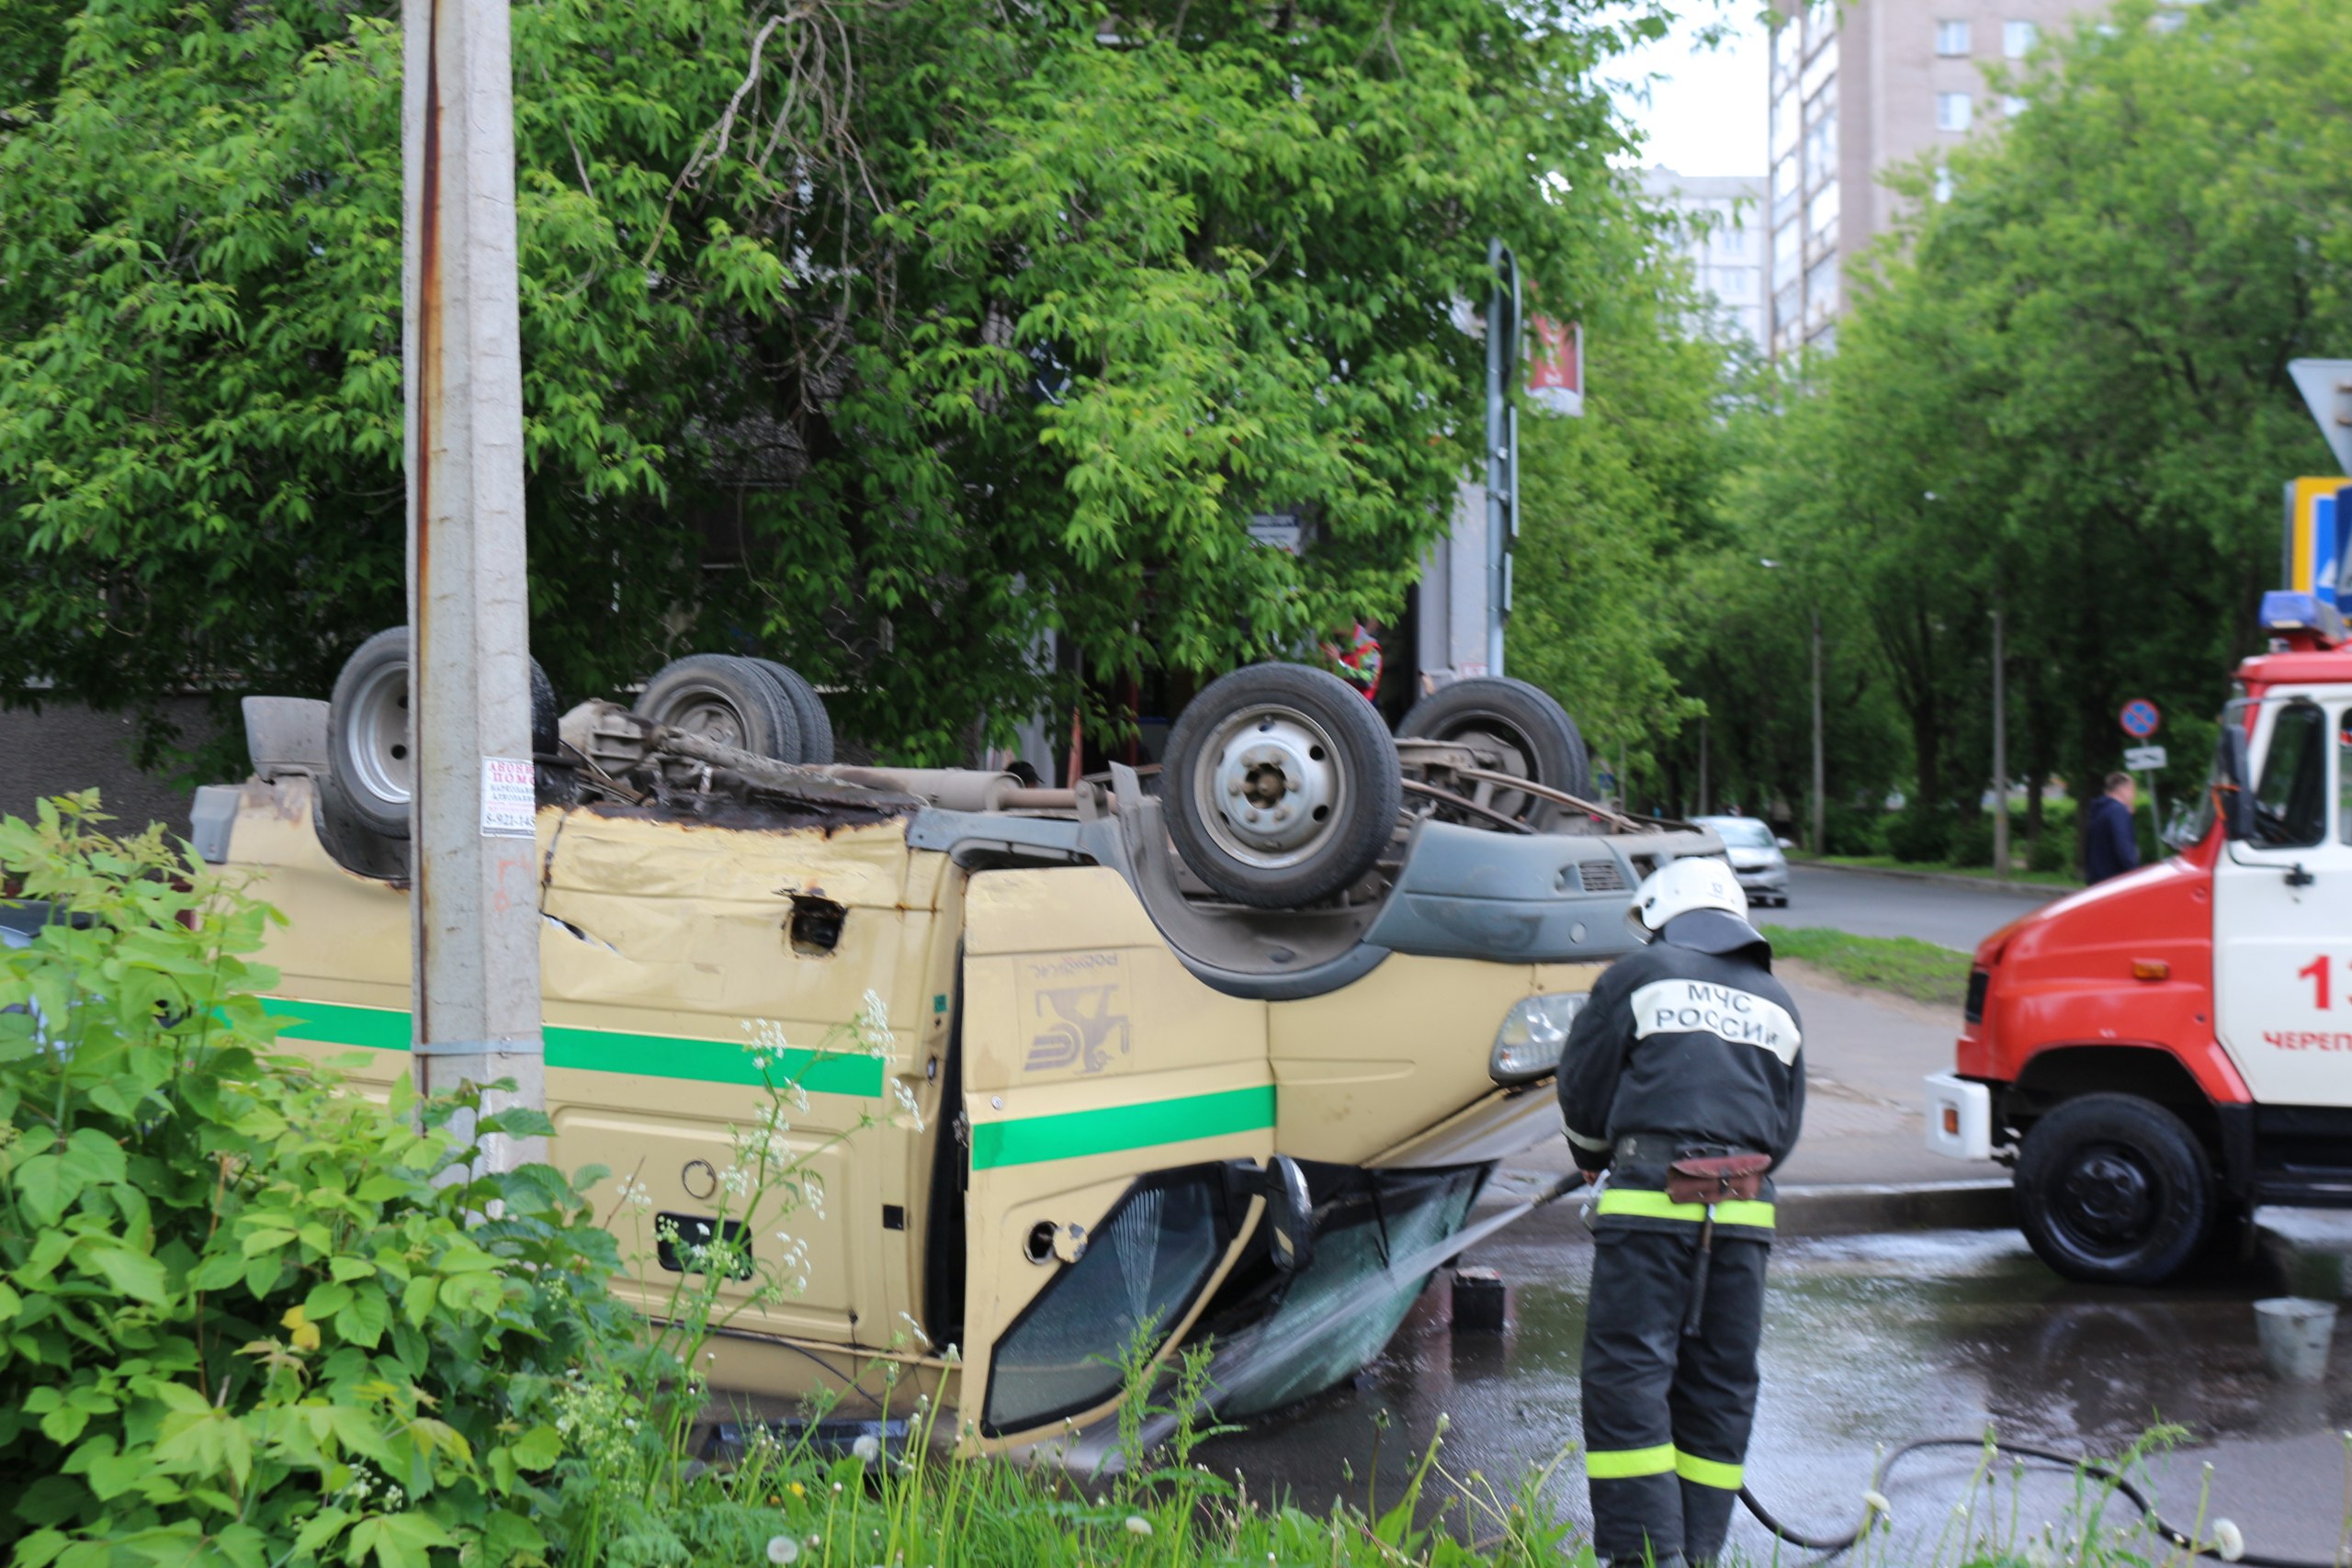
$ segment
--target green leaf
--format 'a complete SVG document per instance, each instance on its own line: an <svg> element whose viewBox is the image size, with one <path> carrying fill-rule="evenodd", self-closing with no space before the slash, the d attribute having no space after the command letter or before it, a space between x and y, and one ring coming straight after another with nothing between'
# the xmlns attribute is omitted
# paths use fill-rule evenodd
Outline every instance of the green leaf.
<svg viewBox="0 0 2352 1568"><path fill-rule="evenodd" d="M372 1348L379 1343L390 1319L390 1304L381 1290L372 1285L360 1287L338 1314L334 1321L337 1333L345 1342Z"/></svg>
<svg viewBox="0 0 2352 1568"><path fill-rule="evenodd" d="M347 1285L328 1281L313 1286L304 1300L304 1313L311 1322L325 1322L349 1304L353 1299L353 1290Z"/></svg>
<svg viewBox="0 0 2352 1568"><path fill-rule="evenodd" d="M77 1261L103 1275L115 1289L135 1300L157 1306L167 1302L167 1274L162 1264L153 1257L114 1244L83 1249Z"/></svg>

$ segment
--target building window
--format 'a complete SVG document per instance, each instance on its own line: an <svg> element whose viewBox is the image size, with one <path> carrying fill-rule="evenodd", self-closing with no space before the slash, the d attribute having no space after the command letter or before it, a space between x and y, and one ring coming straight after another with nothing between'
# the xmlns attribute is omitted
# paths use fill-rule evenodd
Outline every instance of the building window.
<svg viewBox="0 0 2352 1568"><path fill-rule="evenodd" d="M1734 261L1747 261L1749 254L1747 231L1736 214L1729 217L1715 230L1715 252L1720 258Z"/></svg>
<svg viewBox="0 0 2352 1568"><path fill-rule="evenodd" d="M1800 115L1801 96L1792 88L1781 93L1774 101L1770 124L1770 152L1775 156L1792 152L1796 146L1801 130Z"/></svg>
<svg viewBox="0 0 2352 1568"><path fill-rule="evenodd" d="M1773 28L1770 42L1772 81L1777 86L1793 77L1797 69L1800 40L1797 28L1792 21Z"/></svg>
<svg viewBox="0 0 2352 1568"><path fill-rule="evenodd" d="M1755 271L1749 268L1723 268L1714 272L1710 280L1710 288L1719 300L1727 305L1742 305L1751 303L1755 297Z"/></svg>
<svg viewBox="0 0 2352 1568"><path fill-rule="evenodd" d="M1837 73L1838 62L1838 48L1834 41L1828 47L1817 54L1807 63L1799 82L1800 98L1812 99Z"/></svg>
<svg viewBox="0 0 2352 1568"><path fill-rule="evenodd" d="M1772 215L1774 223L1778 223L1794 216L1798 209L1800 178L1799 159L1792 149L1776 164L1772 185Z"/></svg>
<svg viewBox="0 0 2352 1568"><path fill-rule="evenodd" d="M1966 19L1954 20L1939 20L1936 26L1936 53L1944 57L1965 56L1971 52L1971 25Z"/></svg>
<svg viewBox="0 0 2352 1568"><path fill-rule="evenodd" d="M1813 243L1825 243L1833 240L1841 208L1839 186L1833 181L1815 193L1809 203L1805 228L1808 241Z"/></svg>
<svg viewBox="0 0 2352 1568"><path fill-rule="evenodd" d="M1838 154L1838 118L1833 112L1826 115L1809 129L1805 143L1806 182L1810 187L1835 177Z"/></svg>
<svg viewBox="0 0 2352 1568"><path fill-rule="evenodd" d="M1939 164L1935 171L1933 188L1933 199L1939 203L1947 203L1951 199L1954 189L1953 178L1948 166Z"/></svg>
<svg viewBox="0 0 2352 1568"><path fill-rule="evenodd" d="M2030 20L2011 20L2004 23L2003 35L2004 56L2013 60L2025 58L2034 47L2038 37L2037 24Z"/></svg>
<svg viewBox="0 0 2352 1568"><path fill-rule="evenodd" d="M1798 326L1803 310L1803 281L1801 277L1792 277L1790 282L1777 291L1773 303L1775 334L1787 334Z"/></svg>
<svg viewBox="0 0 2352 1568"><path fill-rule="evenodd" d="M1804 120L1809 124L1835 109L1837 103L1837 77L1832 73L1821 82L1816 91L1804 103Z"/></svg>
<svg viewBox="0 0 2352 1568"><path fill-rule="evenodd" d="M2002 99L2002 112L2006 118L2013 118L2023 113L2028 106L2028 101L2024 96L2017 95L2005 95Z"/></svg>
<svg viewBox="0 0 2352 1568"><path fill-rule="evenodd" d="M1776 231L1773 243L1773 269L1775 276L1793 278L1797 274L1802 256L1802 228L1796 221L1792 220L1782 224Z"/></svg>
<svg viewBox="0 0 2352 1568"><path fill-rule="evenodd" d="M1962 132L1969 130L1972 121L1972 101L1969 94L1962 92L1946 92L1936 95L1936 124L1939 130Z"/></svg>
<svg viewBox="0 0 2352 1568"><path fill-rule="evenodd" d="M1838 259L1834 253L1816 263L1807 271L1805 281L1807 324L1825 320L1838 310L1840 273Z"/></svg>
<svg viewBox="0 0 2352 1568"><path fill-rule="evenodd" d="M1805 48L1808 53L1817 50L1835 37L1838 6L1837 0L1810 0L1806 13Z"/></svg>

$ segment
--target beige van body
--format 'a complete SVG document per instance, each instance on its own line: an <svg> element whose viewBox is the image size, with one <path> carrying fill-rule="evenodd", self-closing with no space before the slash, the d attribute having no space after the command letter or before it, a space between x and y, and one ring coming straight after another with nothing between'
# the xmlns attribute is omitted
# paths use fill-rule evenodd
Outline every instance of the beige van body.
<svg viewBox="0 0 2352 1568"><path fill-rule="evenodd" d="M1115 1404L1113 1334L1151 1319L1163 1358L1221 1321L1227 1339L1301 1364L1254 1371L1257 1406L1323 1387L1376 1351L1418 1287L1372 1292L1354 1338L1317 1331L1310 1356L1261 1331L1284 1297L1265 1267L1261 1198L1248 1179L1280 1154L1306 1163L1332 1194L1370 1188L1382 1255L1410 1226L1441 1241L1462 1219L1497 1159L1558 1131L1549 1078L1505 1086L1489 1074L1498 1026L1523 998L1588 991L1600 965L1391 954L1323 995L1258 1000L1205 983L1171 946L1125 874L1105 864L975 864L910 842L909 818L718 823L604 804L542 807L537 816L547 1089L556 1164L609 1169L594 1194L627 1253L649 1259L629 1289L653 1313L678 1279L652 1263L656 1215L701 1215L770 1093L747 1045L761 1020L778 1025L793 1050L781 1066L808 1095L787 1136L820 1180L794 1213L749 1216L754 1249L806 1244L805 1287L783 1303L746 1304L716 1343L712 1383L777 1415L821 1389L870 1404L892 1364L901 1404L919 1388L955 1404L973 1447L1004 1448L1099 1421ZM364 1055L361 1078L381 1084L411 1070L408 893L342 868L316 836L311 780L298 774L243 785L225 855L287 919L262 958L277 968L285 1038L326 1055ZM886 1005L893 1038L886 1055L815 1050L872 992ZM1363 1277L1332 1275L1315 1289L1330 1297ZM1330 1268L1359 1268L1342 1239Z"/></svg>

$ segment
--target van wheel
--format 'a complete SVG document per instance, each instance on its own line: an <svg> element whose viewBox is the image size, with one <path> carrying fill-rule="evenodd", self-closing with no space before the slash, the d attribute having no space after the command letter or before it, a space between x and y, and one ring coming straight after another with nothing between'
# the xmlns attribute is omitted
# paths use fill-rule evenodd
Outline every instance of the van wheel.
<svg viewBox="0 0 2352 1568"><path fill-rule="evenodd" d="M2202 1145L2176 1114L2150 1100L2125 1094L2094 1094L2065 1101L2034 1124L2021 1146L2013 1186L2019 1223L2033 1249L2054 1269L2071 1279L2095 1283L2149 1285L2171 1278L2198 1252L2211 1227L2218 1207L2211 1165Z"/></svg>
<svg viewBox="0 0 2352 1568"><path fill-rule="evenodd" d="M1397 728L1398 736L1463 744L1497 754L1499 765L1493 770L1588 799L1591 793L1589 756L1577 724L1550 694L1522 680L1488 676L1457 681L1419 700ZM1471 796L1480 804L1541 831L1569 809L1551 801L1481 781Z"/></svg>
<svg viewBox="0 0 2352 1568"><path fill-rule="evenodd" d="M1232 671L1211 683L1185 708L1170 736L1162 774L1170 804L1169 831L1186 864L1219 895L1253 908L1281 908L1313 902L1337 894L1370 871L1391 838L1403 798L1397 755L1375 709L1343 681L1323 671L1291 664L1261 664Z"/></svg>
<svg viewBox="0 0 2352 1568"><path fill-rule="evenodd" d="M789 667L767 659L755 659L751 661L768 673L780 687L793 711L798 732L798 762L808 766L831 765L835 759L834 734L821 699L811 683Z"/></svg>
<svg viewBox="0 0 2352 1568"><path fill-rule="evenodd" d="M735 656L707 653L686 656L666 665L650 680L631 710L641 718L780 761L794 762L800 759L800 730L784 687L758 661Z"/></svg>
<svg viewBox="0 0 2352 1568"><path fill-rule="evenodd" d="M385 629L366 640L346 660L334 682L330 705L328 773L322 792L322 807L345 825L382 837L407 839L415 770L409 750L409 695L410 631L405 626Z"/></svg>
<svg viewBox="0 0 2352 1568"><path fill-rule="evenodd" d="M335 854L339 862L356 871L395 856L405 876L414 780L409 729L411 635L406 626L376 633L353 652L337 676L330 702L327 771L319 786L319 806L334 844L356 846L367 837L387 840L390 846ZM528 660L530 746L536 755L552 755L556 748L557 697L542 667Z"/></svg>

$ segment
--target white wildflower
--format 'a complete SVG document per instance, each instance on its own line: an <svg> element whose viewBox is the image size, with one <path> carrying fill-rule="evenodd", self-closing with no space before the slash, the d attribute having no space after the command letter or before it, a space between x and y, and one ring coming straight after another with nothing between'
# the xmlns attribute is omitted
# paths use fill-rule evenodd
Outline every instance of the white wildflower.
<svg viewBox="0 0 2352 1568"><path fill-rule="evenodd" d="M780 1535L770 1539L766 1547L766 1558L773 1564L789 1564L795 1562L799 1555L799 1545L792 1537Z"/></svg>
<svg viewBox="0 0 2352 1568"><path fill-rule="evenodd" d="M2235 1562L2244 1556L2245 1543L2240 1528L2228 1518L2216 1518L2212 1524L2213 1544L2222 1560Z"/></svg>
<svg viewBox="0 0 2352 1568"><path fill-rule="evenodd" d="M857 1460L864 1463L873 1462L879 1456L880 1445L878 1438L870 1434L859 1436L853 1444L853 1453Z"/></svg>
<svg viewBox="0 0 2352 1568"><path fill-rule="evenodd" d="M906 1312L902 1310L897 1314L909 1333L917 1344L927 1348L931 1346L932 1341L920 1325Z"/></svg>
<svg viewBox="0 0 2352 1568"><path fill-rule="evenodd" d="M1128 1533L1144 1537L1150 1537L1154 1532L1153 1527L1148 1519L1139 1515L1130 1515L1125 1519L1123 1527Z"/></svg>
<svg viewBox="0 0 2352 1568"><path fill-rule="evenodd" d="M1891 1523L1892 1517L1891 1503L1882 1492L1871 1488L1862 1493L1862 1501L1866 1510L1866 1524L1871 1516L1885 1517Z"/></svg>

